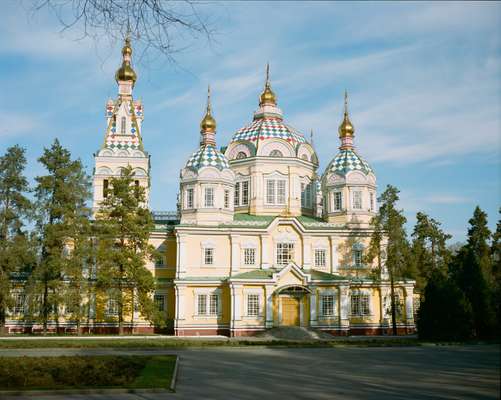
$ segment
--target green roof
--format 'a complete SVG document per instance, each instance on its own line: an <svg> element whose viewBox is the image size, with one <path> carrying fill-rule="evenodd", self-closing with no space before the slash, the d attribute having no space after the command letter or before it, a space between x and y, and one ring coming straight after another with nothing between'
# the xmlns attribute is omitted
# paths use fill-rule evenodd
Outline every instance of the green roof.
<svg viewBox="0 0 501 400"><path fill-rule="evenodd" d="M255 270L249 271L232 276L232 278L239 279L270 279L272 278L274 273L278 272L278 270L274 269L257 269Z"/></svg>
<svg viewBox="0 0 501 400"><path fill-rule="evenodd" d="M342 280L346 280L350 279L349 277L338 275L336 275L320 271L315 270L311 270L310 273L313 280L324 280L331 281Z"/></svg>

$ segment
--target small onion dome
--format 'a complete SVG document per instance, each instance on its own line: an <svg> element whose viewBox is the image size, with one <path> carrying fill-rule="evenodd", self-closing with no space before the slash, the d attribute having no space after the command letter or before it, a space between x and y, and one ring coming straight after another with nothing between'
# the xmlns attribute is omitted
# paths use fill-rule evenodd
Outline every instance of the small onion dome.
<svg viewBox="0 0 501 400"><path fill-rule="evenodd" d="M353 137L355 129L351 122L349 118L348 109L348 96L346 90L345 92L344 117L342 122L340 125L338 130L340 139L341 138L346 137Z"/></svg>
<svg viewBox="0 0 501 400"><path fill-rule="evenodd" d="M122 49L122 53L123 59L122 66L116 71L115 78L117 82L122 81L131 81L135 83L137 79L137 76L135 72L132 68L130 63L132 52L132 48L130 44L130 39L126 38L124 47Z"/></svg>
<svg viewBox="0 0 501 400"><path fill-rule="evenodd" d="M260 101L259 105L262 106L266 104L274 105L278 104L276 102L276 96L272 90L271 87L269 79L269 64L267 64L265 88L260 96Z"/></svg>
<svg viewBox="0 0 501 400"><path fill-rule="evenodd" d="M115 75L116 82L121 81L131 81L135 83L137 79L137 76L135 72L130 65L130 62L126 61L124 61L121 66L117 71Z"/></svg>

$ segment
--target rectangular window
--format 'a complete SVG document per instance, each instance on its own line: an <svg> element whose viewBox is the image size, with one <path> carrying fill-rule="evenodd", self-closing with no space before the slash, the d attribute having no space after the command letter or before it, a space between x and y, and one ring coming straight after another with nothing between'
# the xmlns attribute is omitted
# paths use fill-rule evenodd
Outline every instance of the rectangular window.
<svg viewBox="0 0 501 400"><path fill-rule="evenodd" d="M247 265L255 265L255 259L256 249L254 248L245 248L244 251L244 264Z"/></svg>
<svg viewBox="0 0 501 400"><path fill-rule="evenodd" d="M286 203L286 199L285 180L277 180L277 199L276 204L284 204Z"/></svg>
<svg viewBox="0 0 501 400"><path fill-rule="evenodd" d="M207 311L207 295L203 294L197 296L197 315L206 315Z"/></svg>
<svg viewBox="0 0 501 400"><path fill-rule="evenodd" d="M365 316L370 315L369 303L370 299L368 294L351 294L351 316Z"/></svg>
<svg viewBox="0 0 501 400"><path fill-rule="evenodd" d="M104 179L103 182L103 198L107 198L108 195L109 183L108 179Z"/></svg>
<svg viewBox="0 0 501 400"><path fill-rule="evenodd" d="M192 209L194 206L194 189L192 188L188 188L186 191L186 208L188 209Z"/></svg>
<svg viewBox="0 0 501 400"><path fill-rule="evenodd" d="M315 267L320 268L325 268L326 266L326 250L324 249L315 249Z"/></svg>
<svg viewBox="0 0 501 400"><path fill-rule="evenodd" d="M260 298L259 294L248 294L247 297L247 315L250 316L259 316L260 300L259 302Z"/></svg>
<svg viewBox="0 0 501 400"><path fill-rule="evenodd" d="M277 258L277 264L280 265L286 265L291 261L293 260L294 252L294 244L292 243L277 243L277 254L276 252Z"/></svg>
<svg viewBox="0 0 501 400"><path fill-rule="evenodd" d="M211 294L210 297L209 311L209 315L216 315L218 314L219 296L216 294Z"/></svg>
<svg viewBox="0 0 501 400"><path fill-rule="evenodd" d="M362 250L355 249L354 251L353 249L353 263L356 268L361 268L363 265L363 254Z"/></svg>
<svg viewBox="0 0 501 400"><path fill-rule="evenodd" d="M236 183L235 186L234 200L234 204L235 206L239 206L240 204L240 183Z"/></svg>
<svg viewBox="0 0 501 400"><path fill-rule="evenodd" d="M374 211L375 209L374 197L374 193L371 192L370 195L370 211Z"/></svg>
<svg viewBox="0 0 501 400"><path fill-rule="evenodd" d="M301 183L301 207L306 207L306 201L305 197L306 195L305 191L306 185L305 183Z"/></svg>
<svg viewBox="0 0 501 400"><path fill-rule="evenodd" d="M121 120L121 134L124 135L126 134L126 117L122 117Z"/></svg>
<svg viewBox="0 0 501 400"><path fill-rule="evenodd" d="M16 293L12 296L14 297L14 301L13 314L18 315L24 314L25 308L25 295L21 293Z"/></svg>
<svg viewBox="0 0 501 400"><path fill-rule="evenodd" d="M275 181L273 180L267 180L267 186L266 184L267 189L266 198L266 203L269 204L275 204Z"/></svg>
<svg viewBox="0 0 501 400"><path fill-rule="evenodd" d="M335 313L334 304L335 300L334 299L334 295L323 295L321 298L321 311L323 316L333 316Z"/></svg>
<svg viewBox="0 0 501 400"><path fill-rule="evenodd" d="M206 190L204 191L205 195L205 207L214 207L214 188L210 187L204 189Z"/></svg>
<svg viewBox="0 0 501 400"><path fill-rule="evenodd" d="M163 295L154 295L154 302L156 307L158 311L162 312L165 311L165 296Z"/></svg>
<svg viewBox="0 0 501 400"><path fill-rule="evenodd" d="M118 316L119 314L119 305L118 301L114 298L109 298L106 305L106 310L105 312L107 316Z"/></svg>
<svg viewBox="0 0 501 400"><path fill-rule="evenodd" d="M207 265L212 265L214 261L214 249L212 248L205 248L204 251L204 264Z"/></svg>
<svg viewBox="0 0 501 400"><path fill-rule="evenodd" d="M228 190L224 190L224 208L226 209L230 208L230 191Z"/></svg>
<svg viewBox="0 0 501 400"><path fill-rule="evenodd" d="M247 206L249 202L249 182L247 181L243 181L245 182L241 182L242 188L242 198L241 205L243 206Z"/></svg>
<svg viewBox="0 0 501 400"><path fill-rule="evenodd" d="M305 195L306 204L306 208L311 208L312 204L312 197L311 192L312 187L310 183L309 185L306 186Z"/></svg>
<svg viewBox="0 0 501 400"><path fill-rule="evenodd" d="M339 211L342 210L342 192L334 192L334 209L335 211Z"/></svg>
<svg viewBox="0 0 501 400"><path fill-rule="evenodd" d="M165 255L162 253L158 255L157 256L155 260L155 267L161 267L165 266Z"/></svg>
<svg viewBox="0 0 501 400"><path fill-rule="evenodd" d="M353 194L353 209L356 210L361 210L362 208L362 192L360 191L354 191Z"/></svg>

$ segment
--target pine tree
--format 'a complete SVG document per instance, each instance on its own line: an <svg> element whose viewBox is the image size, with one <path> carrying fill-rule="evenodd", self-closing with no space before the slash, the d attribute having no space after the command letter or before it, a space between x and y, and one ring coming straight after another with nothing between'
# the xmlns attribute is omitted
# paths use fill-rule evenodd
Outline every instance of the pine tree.
<svg viewBox="0 0 501 400"><path fill-rule="evenodd" d="M497 324L496 331L499 332L501 331L501 218L497 224L496 230L492 236L491 252L493 277L494 281L493 290L492 300L493 308L495 312ZM501 207L498 212L501 214Z"/></svg>
<svg viewBox="0 0 501 400"><path fill-rule="evenodd" d="M453 278L458 286L463 292L465 296L471 304L473 313L475 336L482 338L486 338L492 335L494 330L495 318L492 306L492 282L491 249L488 242L491 234L487 226L487 215L477 206L472 217L469 221L468 238L467 243L458 253L454 258L449 269Z"/></svg>
<svg viewBox="0 0 501 400"><path fill-rule="evenodd" d="M388 273L390 281L392 328L394 336L397 334L397 327L396 323L397 309L395 291L395 281L404 277L408 268L409 247L404 226L406 219L403 214L403 211L396 208L399 198L398 194L399 190L389 184L386 189L378 199L379 205L379 211L373 224L376 228L371 239L370 249L369 254L373 254L375 258L381 255L380 251L382 238L386 238L386 248L385 267ZM383 235L379 234L382 230Z"/></svg>
<svg viewBox="0 0 501 400"><path fill-rule="evenodd" d="M148 242L150 233L154 226L151 214L145 206L145 192L143 187L134 184L134 175L131 167L123 168L121 176L110 180L110 187L97 215L96 222L99 231L97 259L98 268L97 272L99 286L113 296L118 306L118 316L119 334L123 333L126 314L130 313L132 323L136 299L142 315L151 320L155 319L152 297L155 286L155 282L151 273L145 266L147 260L156 256L155 250Z"/></svg>
<svg viewBox="0 0 501 400"><path fill-rule="evenodd" d="M444 233L440 227L440 223L422 212L418 212L416 216L416 223L412 235L413 239L412 246L412 258L417 274L417 288L424 288L432 273L435 271L445 274L447 266L451 256L446 244L447 240L451 238L451 235Z"/></svg>
<svg viewBox="0 0 501 400"><path fill-rule="evenodd" d="M35 303L40 303L39 318L43 325L44 334L46 333L49 319L53 316L58 324L60 305L64 302L66 290L64 276L68 271L68 266L71 255L72 242L82 222L88 216L85 204L90 197L90 179L86 174L80 160L72 160L70 152L61 146L57 138L49 149L45 149L39 161L47 171L47 175L36 177L37 185L35 189L36 205L36 225L38 238L40 259L32 275L30 290Z"/></svg>
<svg viewBox="0 0 501 400"><path fill-rule="evenodd" d="M0 159L0 333L4 332L7 309L12 306L13 301L11 293L11 278L13 273L20 272L33 262L32 258L31 243L27 233L23 229L25 220L30 216L31 204L26 194L29 190L28 182L23 173L26 166L25 150L17 145L7 149L6 153Z"/></svg>

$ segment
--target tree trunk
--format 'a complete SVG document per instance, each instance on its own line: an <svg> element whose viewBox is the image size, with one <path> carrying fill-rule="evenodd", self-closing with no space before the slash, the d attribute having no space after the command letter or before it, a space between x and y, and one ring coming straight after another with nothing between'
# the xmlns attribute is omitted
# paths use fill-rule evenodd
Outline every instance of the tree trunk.
<svg viewBox="0 0 501 400"><path fill-rule="evenodd" d="M46 335L47 333L48 310L48 284L47 279L45 276L44 283L44 290L42 304L42 308L43 328L43 334Z"/></svg>

